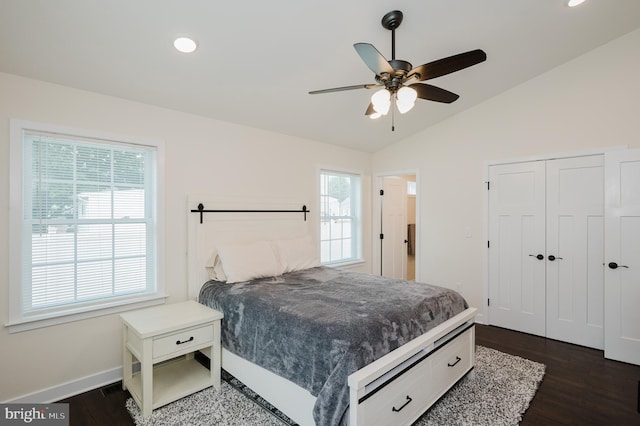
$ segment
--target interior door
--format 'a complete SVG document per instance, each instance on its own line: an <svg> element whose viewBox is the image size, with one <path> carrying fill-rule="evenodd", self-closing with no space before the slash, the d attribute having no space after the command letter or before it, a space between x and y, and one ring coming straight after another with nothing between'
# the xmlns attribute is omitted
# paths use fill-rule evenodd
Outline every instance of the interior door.
<svg viewBox="0 0 640 426"><path fill-rule="evenodd" d="M605 153L605 293L605 357L640 365L640 150L626 150Z"/></svg>
<svg viewBox="0 0 640 426"><path fill-rule="evenodd" d="M406 258L407 254L405 241L407 237L407 183L405 179L393 176L395 177L383 177L382 214L382 230L383 238L381 241L381 261L382 269L381 274L386 277L400 279L406 279Z"/></svg>
<svg viewBox="0 0 640 426"><path fill-rule="evenodd" d="M604 309L603 302L604 268L604 160L602 155L549 160L546 165L547 174L546 185L547 189L546 288L546 337L599 349L604 348Z"/></svg>
<svg viewBox="0 0 640 426"><path fill-rule="evenodd" d="M489 316L491 324L542 336L545 334L545 161L533 161L520 163L491 166L489 172L490 185L489 194Z"/></svg>

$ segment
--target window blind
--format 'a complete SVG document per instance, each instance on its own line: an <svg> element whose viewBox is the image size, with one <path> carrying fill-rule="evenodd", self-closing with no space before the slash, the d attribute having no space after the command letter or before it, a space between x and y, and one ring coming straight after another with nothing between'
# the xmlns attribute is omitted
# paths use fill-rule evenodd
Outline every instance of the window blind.
<svg viewBox="0 0 640 426"><path fill-rule="evenodd" d="M24 159L23 194L23 282L22 307L24 313L73 306L93 301L155 291L155 250L155 147L88 139L84 140L71 136L24 131L23 136Z"/></svg>

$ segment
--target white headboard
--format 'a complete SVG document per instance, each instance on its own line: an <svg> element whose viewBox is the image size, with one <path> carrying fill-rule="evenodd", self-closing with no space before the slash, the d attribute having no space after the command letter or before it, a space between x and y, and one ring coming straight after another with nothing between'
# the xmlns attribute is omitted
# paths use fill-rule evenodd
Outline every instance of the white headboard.
<svg viewBox="0 0 640 426"><path fill-rule="evenodd" d="M215 197L210 195L195 195L188 195L188 224L187 267L188 299L196 300L202 285L209 280L205 265L214 249L220 243L257 241L293 238L309 235L315 239L316 220L313 220L313 212L307 212L306 221L302 210L304 202L276 198L247 200ZM202 204L205 210L266 210L270 212L220 212L202 214L202 223L200 223L201 214L190 210L198 210L198 204ZM296 212L271 212L274 210L291 210Z"/></svg>

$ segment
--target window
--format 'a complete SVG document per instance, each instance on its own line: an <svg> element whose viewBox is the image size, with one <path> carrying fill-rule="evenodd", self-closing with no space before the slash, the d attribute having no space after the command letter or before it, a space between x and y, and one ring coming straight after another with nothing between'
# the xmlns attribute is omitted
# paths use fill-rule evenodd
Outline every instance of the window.
<svg viewBox="0 0 640 426"><path fill-rule="evenodd" d="M321 260L322 264L332 264L345 262L358 261L361 257L361 179L359 175L324 170L320 171L320 228Z"/></svg>
<svg viewBox="0 0 640 426"><path fill-rule="evenodd" d="M157 299L162 289L158 272L159 240L158 200L159 168L159 146L122 141L107 140L74 131L61 132L51 126L12 121L11 172L11 242L12 250L10 294L10 324L19 324L149 300Z"/></svg>
<svg viewBox="0 0 640 426"><path fill-rule="evenodd" d="M407 195L414 196L416 195L416 182L414 181L407 181Z"/></svg>

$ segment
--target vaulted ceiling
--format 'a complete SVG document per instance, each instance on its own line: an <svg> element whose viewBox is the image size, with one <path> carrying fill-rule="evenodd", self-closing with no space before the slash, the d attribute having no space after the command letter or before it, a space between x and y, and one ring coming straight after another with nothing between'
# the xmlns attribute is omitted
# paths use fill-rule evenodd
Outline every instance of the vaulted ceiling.
<svg viewBox="0 0 640 426"><path fill-rule="evenodd" d="M279 0L269 1L153 0L0 0L0 71L290 135L372 152L402 139L530 79L599 46L640 27L640 0L588 0L578 7L568 8L566 0L396 0L319 1ZM380 24L383 15L392 10L402 10L405 19L396 31L396 58L410 61L414 66L473 49L483 49L488 57L486 62L428 82L461 95L452 105L418 100L413 111L395 117L395 131L391 131L391 115L373 121L364 116L372 91L365 89L309 96L311 90L375 82L372 73L353 49L354 42L372 43L385 57L391 58L391 33ZM186 33L197 39L200 48L193 54L178 53L172 46L173 38Z"/></svg>

